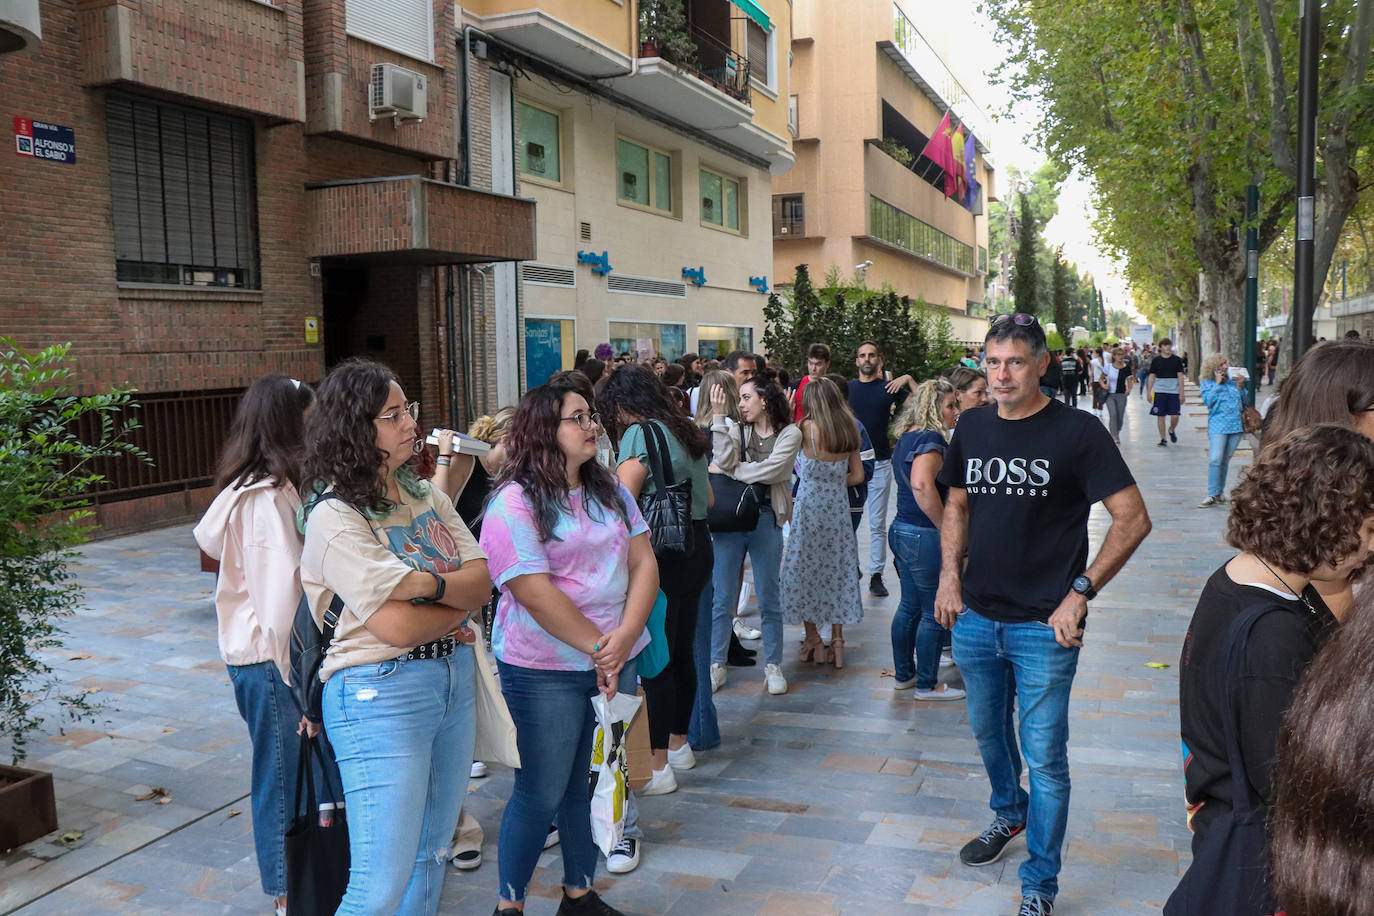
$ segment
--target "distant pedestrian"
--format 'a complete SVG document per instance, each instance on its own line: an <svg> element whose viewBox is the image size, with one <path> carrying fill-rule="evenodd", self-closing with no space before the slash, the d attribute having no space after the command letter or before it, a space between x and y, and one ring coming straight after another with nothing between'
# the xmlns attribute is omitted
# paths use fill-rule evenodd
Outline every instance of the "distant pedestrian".
<svg viewBox="0 0 1374 916"><path fill-rule="evenodd" d="M1238 376L1233 380L1228 377L1229 364L1222 353L1214 353L1203 360L1200 370L1200 393L1203 404L1208 408L1209 463L1207 497L1199 504L1199 508L1208 508L1226 502L1225 485L1230 460L1244 433L1242 417L1246 394L1245 380Z"/></svg>
<svg viewBox="0 0 1374 916"><path fill-rule="evenodd" d="M988 329L986 363L997 406L962 412L938 479L949 487L941 532L942 570L935 611L942 625L953 629L953 650L967 689L969 719L992 789L993 824L962 848L959 859L967 865L988 865L1000 858L1011 839L1026 832L1030 858L1020 869L1022 900L1019 916L1048 916L1054 907L1069 805L1068 706L1089 601L1121 568L1151 528L1145 505L1126 465L1098 423L1041 394L1036 384L1048 358L1044 332L1033 315L1000 315ZM1087 522L1091 505L1102 500L1112 520L1096 559L1088 564ZM1019 712L1019 731L1030 773L1030 796L1020 786L1021 757L1013 714Z"/></svg>
<svg viewBox="0 0 1374 916"><path fill-rule="evenodd" d="M1060 390L1067 405L1076 408L1080 383L1080 368L1078 359L1071 349L1065 349L1059 359L1061 383Z"/></svg>
<svg viewBox="0 0 1374 916"><path fill-rule="evenodd" d="M1265 363L1267 371L1267 382L1270 387L1273 387L1279 359L1279 345L1277 341L1271 341L1269 347L1266 358Z"/></svg>
<svg viewBox="0 0 1374 916"><path fill-rule="evenodd" d="M1185 398L1182 385L1183 375L1186 367L1182 358L1172 353L1172 341L1167 337L1159 341L1158 355L1150 362L1147 378L1147 395L1151 402L1150 414L1156 417L1160 440L1158 446L1167 446L1170 441L1177 443L1176 432ZM1166 437L1166 417L1168 421L1167 442Z"/></svg>
<svg viewBox="0 0 1374 916"><path fill-rule="evenodd" d="M957 405L960 412L990 403L987 375L981 370L959 366L949 372L947 378L956 391Z"/></svg>
<svg viewBox="0 0 1374 916"><path fill-rule="evenodd" d="M1128 403L1129 394L1135 384L1135 380L1126 361L1125 354L1121 347L1115 347L1111 352L1110 358L1103 370L1104 404L1108 414L1108 427L1113 440L1119 445L1125 410Z"/></svg>
<svg viewBox="0 0 1374 916"><path fill-rule="evenodd" d="M793 394L794 423L800 421L802 408L801 403L802 393L807 384L825 375L830 371L831 359L831 351L829 346L823 343L814 343L808 348L807 363L807 374L800 379Z"/></svg>

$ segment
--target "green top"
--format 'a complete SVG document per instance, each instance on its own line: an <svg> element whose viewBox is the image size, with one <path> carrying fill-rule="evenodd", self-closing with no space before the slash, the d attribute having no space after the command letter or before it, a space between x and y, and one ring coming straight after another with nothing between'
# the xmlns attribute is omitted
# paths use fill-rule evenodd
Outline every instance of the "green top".
<svg viewBox="0 0 1374 916"><path fill-rule="evenodd" d="M692 519L697 520L706 520L708 509L709 477L708 470L709 452L694 460L670 430L660 421L651 421L662 431L666 440L674 479L680 481L689 477L692 481ZM617 464L636 457L648 472L649 466L643 428L637 423L626 430L620 441ZM651 472L646 478L641 493L650 495L656 490Z"/></svg>

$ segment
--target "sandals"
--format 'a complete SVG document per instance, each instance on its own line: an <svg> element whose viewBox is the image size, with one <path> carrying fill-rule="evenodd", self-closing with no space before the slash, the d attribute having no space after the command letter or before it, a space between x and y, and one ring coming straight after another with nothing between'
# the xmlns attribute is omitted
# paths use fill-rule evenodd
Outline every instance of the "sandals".
<svg viewBox="0 0 1374 916"><path fill-rule="evenodd" d="M842 637L833 637L829 648L829 652L834 666L837 670L844 668L844 658L843 656L845 643Z"/></svg>
<svg viewBox="0 0 1374 916"><path fill-rule="evenodd" d="M813 662L817 664L825 664L828 660L826 648L818 636L813 639L806 639L801 646L799 658L803 662Z"/></svg>

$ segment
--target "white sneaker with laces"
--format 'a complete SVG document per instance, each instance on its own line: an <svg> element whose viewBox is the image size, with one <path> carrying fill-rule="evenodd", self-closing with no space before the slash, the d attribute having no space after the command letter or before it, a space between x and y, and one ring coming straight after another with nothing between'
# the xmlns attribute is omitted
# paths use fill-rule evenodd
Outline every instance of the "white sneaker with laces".
<svg viewBox="0 0 1374 916"><path fill-rule="evenodd" d="M487 765L481 761L474 760L471 766L470 774L470 778L475 779L483 778L487 776L489 772Z"/></svg>
<svg viewBox="0 0 1374 916"><path fill-rule="evenodd" d="M678 787L672 765L668 764L663 769L655 769L649 782L634 794L643 797L668 794L677 791Z"/></svg>
<svg viewBox="0 0 1374 916"><path fill-rule="evenodd" d="M716 692L726 684L726 665L718 664L713 663L710 667L710 678L712 693Z"/></svg>
<svg viewBox="0 0 1374 916"><path fill-rule="evenodd" d="M788 685L779 665L775 664L766 664L764 673L767 692L771 695L779 695L786 694Z"/></svg>
<svg viewBox="0 0 1374 916"><path fill-rule="evenodd" d="M696 764L693 749L686 743L680 748L675 750L670 748L667 752L668 762L674 770L691 770Z"/></svg>
<svg viewBox="0 0 1374 916"><path fill-rule="evenodd" d="M636 869L640 863L640 841L633 838L625 838L614 847L606 859L606 866L608 871L614 874L623 874L628 873Z"/></svg>
<svg viewBox="0 0 1374 916"><path fill-rule="evenodd" d="M747 623L744 619L736 617L733 622L732 627L735 634L740 640L757 640L761 638L761 631Z"/></svg>

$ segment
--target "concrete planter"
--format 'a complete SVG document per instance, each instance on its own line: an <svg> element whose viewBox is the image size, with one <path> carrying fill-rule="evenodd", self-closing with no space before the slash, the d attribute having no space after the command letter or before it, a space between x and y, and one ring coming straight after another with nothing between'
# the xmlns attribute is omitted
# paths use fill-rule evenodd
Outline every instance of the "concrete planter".
<svg viewBox="0 0 1374 916"><path fill-rule="evenodd" d="M58 826L52 774L7 766L0 766L0 852L6 852L56 830Z"/></svg>

